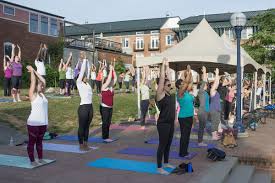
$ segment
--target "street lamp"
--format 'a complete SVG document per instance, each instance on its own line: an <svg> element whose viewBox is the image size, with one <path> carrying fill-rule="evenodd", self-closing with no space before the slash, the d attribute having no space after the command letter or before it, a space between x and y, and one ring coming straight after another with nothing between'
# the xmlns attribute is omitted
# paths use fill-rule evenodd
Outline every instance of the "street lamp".
<svg viewBox="0 0 275 183"><path fill-rule="evenodd" d="M236 103L237 101L236 110L236 122L238 130L238 132L244 132L244 128L242 122L242 113L241 109L242 103L241 93L242 87L241 85L242 79L241 63L240 56L240 46L241 34L242 30L246 23L246 17L243 13L239 12L237 13L232 14L230 21L231 25L234 27L237 43L237 98Z"/></svg>

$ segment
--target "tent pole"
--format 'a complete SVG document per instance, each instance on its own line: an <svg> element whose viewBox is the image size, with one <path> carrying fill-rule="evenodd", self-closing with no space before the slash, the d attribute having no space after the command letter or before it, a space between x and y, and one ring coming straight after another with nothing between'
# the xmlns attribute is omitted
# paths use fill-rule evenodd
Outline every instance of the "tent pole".
<svg viewBox="0 0 275 183"><path fill-rule="evenodd" d="M257 107L257 101L256 97L257 87L257 81L258 77L257 74L258 74L256 70L254 73L254 92L253 96L254 104L254 111Z"/></svg>
<svg viewBox="0 0 275 183"><path fill-rule="evenodd" d="M140 114L141 116L140 111L140 69L141 68L137 67L137 99L138 113L138 117L140 120Z"/></svg>
<svg viewBox="0 0 275 183"><path fill-rule="evenodd" d="M262 78L263 82L263 106L267 105L266 104L266 73L264 73Z"/></svg>
<svg viewBox="0 0 275 183"><path fill-rule="evenodd" d="M272 104L272 97L271 88L272 84L271 77L271 73L269 76L269 104Z"/></svg>

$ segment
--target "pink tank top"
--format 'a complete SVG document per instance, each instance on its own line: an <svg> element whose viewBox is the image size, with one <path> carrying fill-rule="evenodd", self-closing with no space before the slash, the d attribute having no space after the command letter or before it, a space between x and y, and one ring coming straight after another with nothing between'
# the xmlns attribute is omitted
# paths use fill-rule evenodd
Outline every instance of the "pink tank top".
<svg viewBox="0 0 275 183"><path fill-rule="evenodd" d="M12 65L12 76L22 76L22 65L19 61L19 63L13 62Z"/></svg>
<svg viewBox="0 0 275 183"><path fill-rule="evenodd" d="M12 76L12 69L9 67L8 66L4 72L5 76L5 78L11 78Z"/></svg>

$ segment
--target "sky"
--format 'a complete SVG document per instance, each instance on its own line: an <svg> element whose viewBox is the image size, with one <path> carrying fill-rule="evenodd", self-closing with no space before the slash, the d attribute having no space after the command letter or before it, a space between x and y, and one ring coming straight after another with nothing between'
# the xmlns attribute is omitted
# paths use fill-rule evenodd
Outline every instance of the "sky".
<svg viewBox="0 0 275 183"><path fill-rule="evenodd" d="M178 16L183 19L192 16L207 14L220 13L256 10L275 8L275 0L96 0L98 1L92 0L6 0L8 1L19 4L36 9L59 15L64 16L66 20L77 23L82 24L86 22L91 23L108 22L126 20L149 18L165 17L167 13L171 16Z"/></svg>

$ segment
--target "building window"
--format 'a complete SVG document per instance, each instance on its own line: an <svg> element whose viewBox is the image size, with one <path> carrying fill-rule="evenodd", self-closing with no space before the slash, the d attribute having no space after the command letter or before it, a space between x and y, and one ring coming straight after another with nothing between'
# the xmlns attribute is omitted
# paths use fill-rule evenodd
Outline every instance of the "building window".
<svg viewBox="0 0 275 183"><path fill-rule="evenodd" d="M140 31L142 32L136 32L136 35L144 35L144 31Z"/></svg>
<svg viewBox="0 0 275 183"><path fill-rule="evenodd" d="M8 6L4 6L4 14L7 15L15 16L15 8Z"/></svg>
<svg viewBox="0 0 275 183"><path fill-rule="evenodd" d="M57 23L57 19L55 19L51 18L50 21L50 26L51 24L50 29L50 35L54 36L58 36L58 30Z"/></svg>
<svg viewBox="0 0 275 183"><path fill-rule="evenodd" d="M136 40L136 49L143 49L144 47L144 39L141 37L137 37Z"/></svg>
<svg viewBox="0 0 275 183"><path fill-rule="evenodd" d="M12 49L12 43L8 42L5 42L4 45L4 55L9 55L7 56L11 57Z"/></svg>
<svg viewBox="0 0 275 183"><path fill-rule="evenodd" d="M122 38L122 47L125 48L129 48L129 38Z"/></svg>
<svg viewBox="0 0 275 183"><path fill-rule="evenodd" d="M173 35L166 35L166 44L167 46L171 46L173 43Z"/></svg>
<svg viewBox="0 0 275 183"><path fill-rule="evenodd" d="M232 28L226 28L228 29L224 29L226 30L224 31L227 37L232 40L233 38L234 40L234 36Z"/></svg>
<svg viewBox="0 0 275 183"><path fill-rule="evenodd" d="M42 16L41 17L41 33L44 34L48 35L48 26L49 28L48 23L48 17Z"/></svg>
<svg viewBox="0 0 275 183"><path fill-rule="evenodd" d="M136 58L140 57L144 57L144 53L136 53Z"/></svg>
<svg viewBox="0 0 275 183"><path fill-rule="evenodd" d="M155 30L153 31L149 32L152 34L159 34L159 30Z"/></svg>
<svg viewBox="0 0 275 183"><path fill-rule="evenodd" d="M158 48L159 46L159 37L157 36L151 36L151 43L150 48Z"/></svg>
<svg viewBox="0 0 275 183"><path fill-rule="evenodd" d="M30 16L30 32L32 32L37 33L38 31L38 15L36 14L31 13Z"/></svg>

